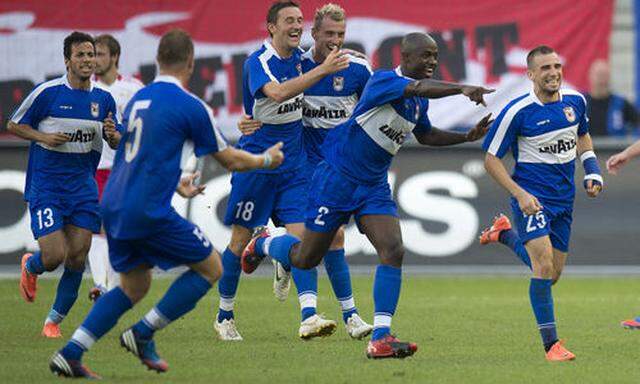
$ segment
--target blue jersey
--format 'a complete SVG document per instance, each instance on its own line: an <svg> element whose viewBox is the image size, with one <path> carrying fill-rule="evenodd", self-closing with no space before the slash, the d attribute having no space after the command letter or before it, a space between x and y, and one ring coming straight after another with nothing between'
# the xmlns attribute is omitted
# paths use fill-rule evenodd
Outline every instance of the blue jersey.
<svg viewBox="0 0 640 384"><path fill-rule="evenodd" d="M500 113L493 124L483 144L483 149L501 159L511 149L516 162L513 172L513 180L530 193L548 203L565 206L572 204L575 192L574 177L577 137L588 133L588 122L585 98L577 91L562 89L559 101L543 104L532 91L511 101Z"/></svg>
<svg viewBox="0 0 640 384"><path fill-rule="evenodd" d="M70 137L69 141L56 147L51 147L39 142L32 142L30 147L25 189L25 200L30 201L41 198L69 198L78 200L97 197L97 187L94 176L102 152L103 121L111 111L114 121L116 117L116 105L112 96L107 92L92 85L89 90L73 89L65 76L41 84L32 91L12 116L11 121L16 124L26 124L39 131L46 133L62 133Z"/></svg>
<svg viewBox="0 0 640 384"><path fill-rule="evenodd" d="M428 99L419 97L405 97L404 93L406 86L416 80L403 76L399 67L395 71L387 70L376 71L367 83L361 98L352 115L347 121L330 131L322 148L325 161L343 173L351 180L361 184L374 184L387 181L387 172L393 158L404 142L407 133L426 133L432 128L427 115Z"/></svg>
<svg viewBox="0 0 640 384"><path fill-rule="evenodd" d="M165 222L170 225L171 219L177 215L171 205L171 200L180 178L182 168L193 153L198 157L226 149L226 142L217 129L211 109L200 99L184 90L176 78L169 76L159 76L153 83L137 92L125 109L123 124L127 129L116 152L113 169L103 195L101 206L105 227L111 237L122 239L140 238L162 230Z"/></svg>
<svg viewBox="0 0 640 384"><path fill-rule="evenodd" d="M350 56L350 63L348 68L331 75L326 76L304 92L303 105L303 139L305 151L311 163L316 163L323 159L320 148L329 130L342 123L346 122L351 115L362 93L367 82L371 76L371 70L369 64L366 60ZM321 63L316 63L313 58L314 50L310 49L302 55L302 72L306 73L317 67Z"/></svg>
<svg viewBox="0 0 640 384"><path fill-rule="evenodd" d="M286 101L279 103L267 97L262 90L263 86L271 82L283 82L301 75L301 58L302 50L296 49L289 58L281 58L269 42L265 41L262 47L247 58L243 68L243 101L246 114L263 123L262 128L251 135L241 137L237 147L252 153L261 153L279 141L283 142L284 163L275 170L262 170L256 172L279 173L295 169L303 165L306 158L302 144L302 94L297 95Z"/></svg>

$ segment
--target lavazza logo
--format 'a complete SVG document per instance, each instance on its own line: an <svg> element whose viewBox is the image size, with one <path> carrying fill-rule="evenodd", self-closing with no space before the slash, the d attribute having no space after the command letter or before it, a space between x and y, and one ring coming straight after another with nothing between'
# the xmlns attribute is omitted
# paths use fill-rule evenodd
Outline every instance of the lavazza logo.
<svg viewBox="0 0 640 384"><path fill-rule="evenodd" d="M573 139L567 140L562 139L556 141L558 142L539 148L539 153L559 154L571 151L576 147L576 140L572 138Z"/></svg>
<svg viewBox="0 0 640 384"><path fill-rule="evenodd" d="M96 132L85 132L79 129L74 132L64 132L63 134L68 137L69 137L69 142L75 142L84 143L91 142L94 140Z"/></svg>
<svg viewBox="0 0 640 384"><path fill-rule="evenodd" d="M416 172L398 184L395 173L389 173L389 183L401 213L400 223L403 233L404 247L412 254L425 257L443 257L452 256L466 250L476 239L479 227L479 216L471 200L478 198L478 187L474 179L461 172L447 171ZM216 175L205 182L206 192L192 199L185 199L175 194L171 203L179 214L197 224L212 242L216 249L221 250L227 246L231 236L230 228L224 225L219 215L226 207L222 206L227 200L231 187L231 174ZM12 195L16 198L9 203L17 206L24 205L24 210L15 222L0 226L0 254L16 252L26 249L34 250L36 245L30 230L30 216L26 206L22 200L22 195L25 183L25 172L16 170L0 170L0 190L19 192ZM349 255L361 254L376 255L375 250L365 236L360 234L355 224L351 223L346 229L345 252ZM424 222L435 222L443 224L447 230L434 232L425 229Z"/></svg>

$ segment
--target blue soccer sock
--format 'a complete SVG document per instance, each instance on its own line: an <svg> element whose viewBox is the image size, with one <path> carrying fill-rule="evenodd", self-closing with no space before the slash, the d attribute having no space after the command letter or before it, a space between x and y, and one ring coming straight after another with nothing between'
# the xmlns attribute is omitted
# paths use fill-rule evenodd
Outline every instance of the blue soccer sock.
<svg viewBox="0 0 640 384"><path fill-rule="evenodd" d="M358 312L357 311L352 293L351 279L348 265L345 258L345 252L343 248L338 250L332 250L328 251L324 258L324 264L334 292L336 297L340 304L343 316L343 321L346 323L350 316Z"/></svg>
<svg viewBox="0 0 640 384"><path fill-rule="evenodd" d="M531 278L529 292L532 308L535 315L539 331L546 351L548 351L554 343L558 341L555 322L553 301L551 288L553 280L549 279Z"/></svg>
<svg viewBox="0 0 640 384"><path fill-rule="evenodd" d="M143 339L151 339L155 331L163 328L173 321L183 316L194 308L196 304L208 291L212 285L203 277L198 273L192 270L189 270L176 279L156 306L150 311L137 323L133 327L134 333Z"/></svg>
<svg viewBox="0 0 640 384"><path fill-rule="evenodd" d="M119 318L128 310L132 307L132 303L119 286L103 294L95 303L82 324L74 333L71 339L61 351L64 357L71 360L80 360L83 353L89 349L93 344L115 326Z"/></svg>
<svg viewBox="0 0 640 384"><path fill-rule="evenodd" d="M58 324L64 319L75 302L78 296L78 291L82 281L83 270L77 271L65 266L63 274L58 284L55 300L51 310L47 318L46 322L52 322Z"/></svg>
<svg viewBox="0 0 640 384"><path fill-rule="evenodd" d="M379 340L390 333L391 321L396 309L400 293L402 277L402 269L386 265L378 265L376 271L373 290L374 302L374 328L372 336L372 340Z"/></svg>
<svg viewBox="0 0 640 384"><path fill-rule="evenodd" d="M314 268L306 270L296 268L292 268L291 272L292 278L298 291L298 296L301 309L301 313L302 321L316 314L317 302L317 287L318 283L317 268Z"/></svg>
<svg viewBox="0 0 640 384"><path fill-rule="evenodd" d="M41 252L36 250L33 255L28 258L25 264L25 266L28 272L33 275L40 275L46 271L42 261Z"/></svg>
<svg viewBox="0 0 640 384"><path fill-rule="evenodd" d="M499 236L499 241L507 246L514 251L523 263L531 269L531 261L527 251L516 231L509 229L501 232Z"/></svg>
<svg viewBox="0 0 640 384"><path fill-rule="evenodd" d="M256 252L262 255L265 254L264 250L266 249L269 256L282 264L283 268L288 271L291 271L290 252L294 245L300 242L298 238L289 234L285 234L280 236L274 237L261 238L256 241Z"/></svg>
<svg viewBox="0 0 640 384"><path fill-rule="evenodd" d="M217 317L217 321L220 322L234 318L233 307L234 309L234 302L238 286L241 273L241 267L240 258L228 248L223 252L222 259L223 273L218 285L219 297L220 295L219 309Z"/></svg>

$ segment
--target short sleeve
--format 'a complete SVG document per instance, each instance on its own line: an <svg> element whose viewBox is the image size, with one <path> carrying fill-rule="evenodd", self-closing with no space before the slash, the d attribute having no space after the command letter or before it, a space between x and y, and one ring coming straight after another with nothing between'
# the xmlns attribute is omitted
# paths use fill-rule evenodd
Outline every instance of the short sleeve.
<svg viewBox="0 0 640 384"><path fill-rule="evenodd" d="M362 102L366 104L370 108L386 104L394 100L399 99L404 97L404 92L407 86L415 80L409 79L398 75L393 71L378 71L372 75L364 90L362 98Z"/></svg>
<svg viewBox="0 0 640 384"><path fill-rule="evenodd" d="M503 158L511 147L515 141L519 130L519 115L513 105L514 104L509 104L501 111L491 127L483 143L483 149L487 152L499 158Z"/></svg>
<svg viewBox="0 0 640 384"><path fill-rule="evenodd" d="M201 100L198 100L200 104L196 106L197 112L190 116L190 135L193 142L195 155L199 157L224 150L227 146L226 141L218 129L217 124L213 116L213 112L209 106Z"/></svg>
<svg viewBox="0 0 640 384"><path fill-rule="evenodd" d="M49 108L51 93L51 88L46 87L43 83L37 87L33 89L31 93L25 98L20 106L16 110L12 116L11 121L16 124L26 124L37 130L40 122L42 120L46 117Z"/></svg>
<svg viewBox="0 0 640 384"><path fill-rule="evenodd" d="M269 68L267 61L263 55L258 56L252 56L248 58L245 67L245 76L248 76L248 84L251 95L255 97L257 92L266 84L277 80Z"/></svg>

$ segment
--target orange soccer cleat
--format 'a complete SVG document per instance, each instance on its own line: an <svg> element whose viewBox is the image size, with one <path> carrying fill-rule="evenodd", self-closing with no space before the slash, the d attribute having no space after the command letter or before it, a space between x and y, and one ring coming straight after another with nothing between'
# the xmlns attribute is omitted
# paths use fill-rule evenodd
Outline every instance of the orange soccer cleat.
<svg viewBox="0 0 640 384"><path fill-rule="evenodd" d="M367 357L372 359L389 358L404 358L412 355L418 350L417 344L410 342L401 342L394 336L388 335L381 339L373 341L374 340L369 341L366 352Z"/></svg>
<svg viewBox="0 0 640 384"><path fill-rule="evenodd" d="M546 354L546 360L551 361L568 361L573 360L577 357L573 353L566 349L563 345L564 341L561 340L556 342Z"/></svg>
<svg viewBox="0 0 640 384"><path fill-rule="evenodd" d="M29 273L26 268L26 262L32 255L31 253L27 253L22 256L21 265L21 275L19 285L20 293L24 300L30 303L35 301L36 294L37 290L37 276Z"/></svg>
<svg viewBox="0 0 640 384"><path fill-rule="evenodd" d="M639 322L640 318L639 316L638 318L626 320L620 323L623 328L630 329L640 329L640 320Z"/></svg>
<svg viewBox="0 0 640 384"><path fill-rule="evenodd" d="M43 337L44 336L48 338L61 338L62 336L60 329L59 324L51 322L47 322L44 326L41 333Z"/></svg>
<svg viewBox="0 0 640 384"><path fill-rule="evenodd" d="M510 230L512 227L508 217L503 214L499 214L494 218L491 226L482 231L480 238L480 244L484 245L495 242L499 242L499 237L501 232L506 230Z"/></svg>
<svg viewBox="0 0 640 384"><path fill-rule="evenodd" d="M246 274L250 274L254 272L257 268L264 258L264 256L256 253L256 241L260 238L264 238L269 236L269 232L266 226L255 227L252 238L243 251L241 257L241 268Z"/></svg>

